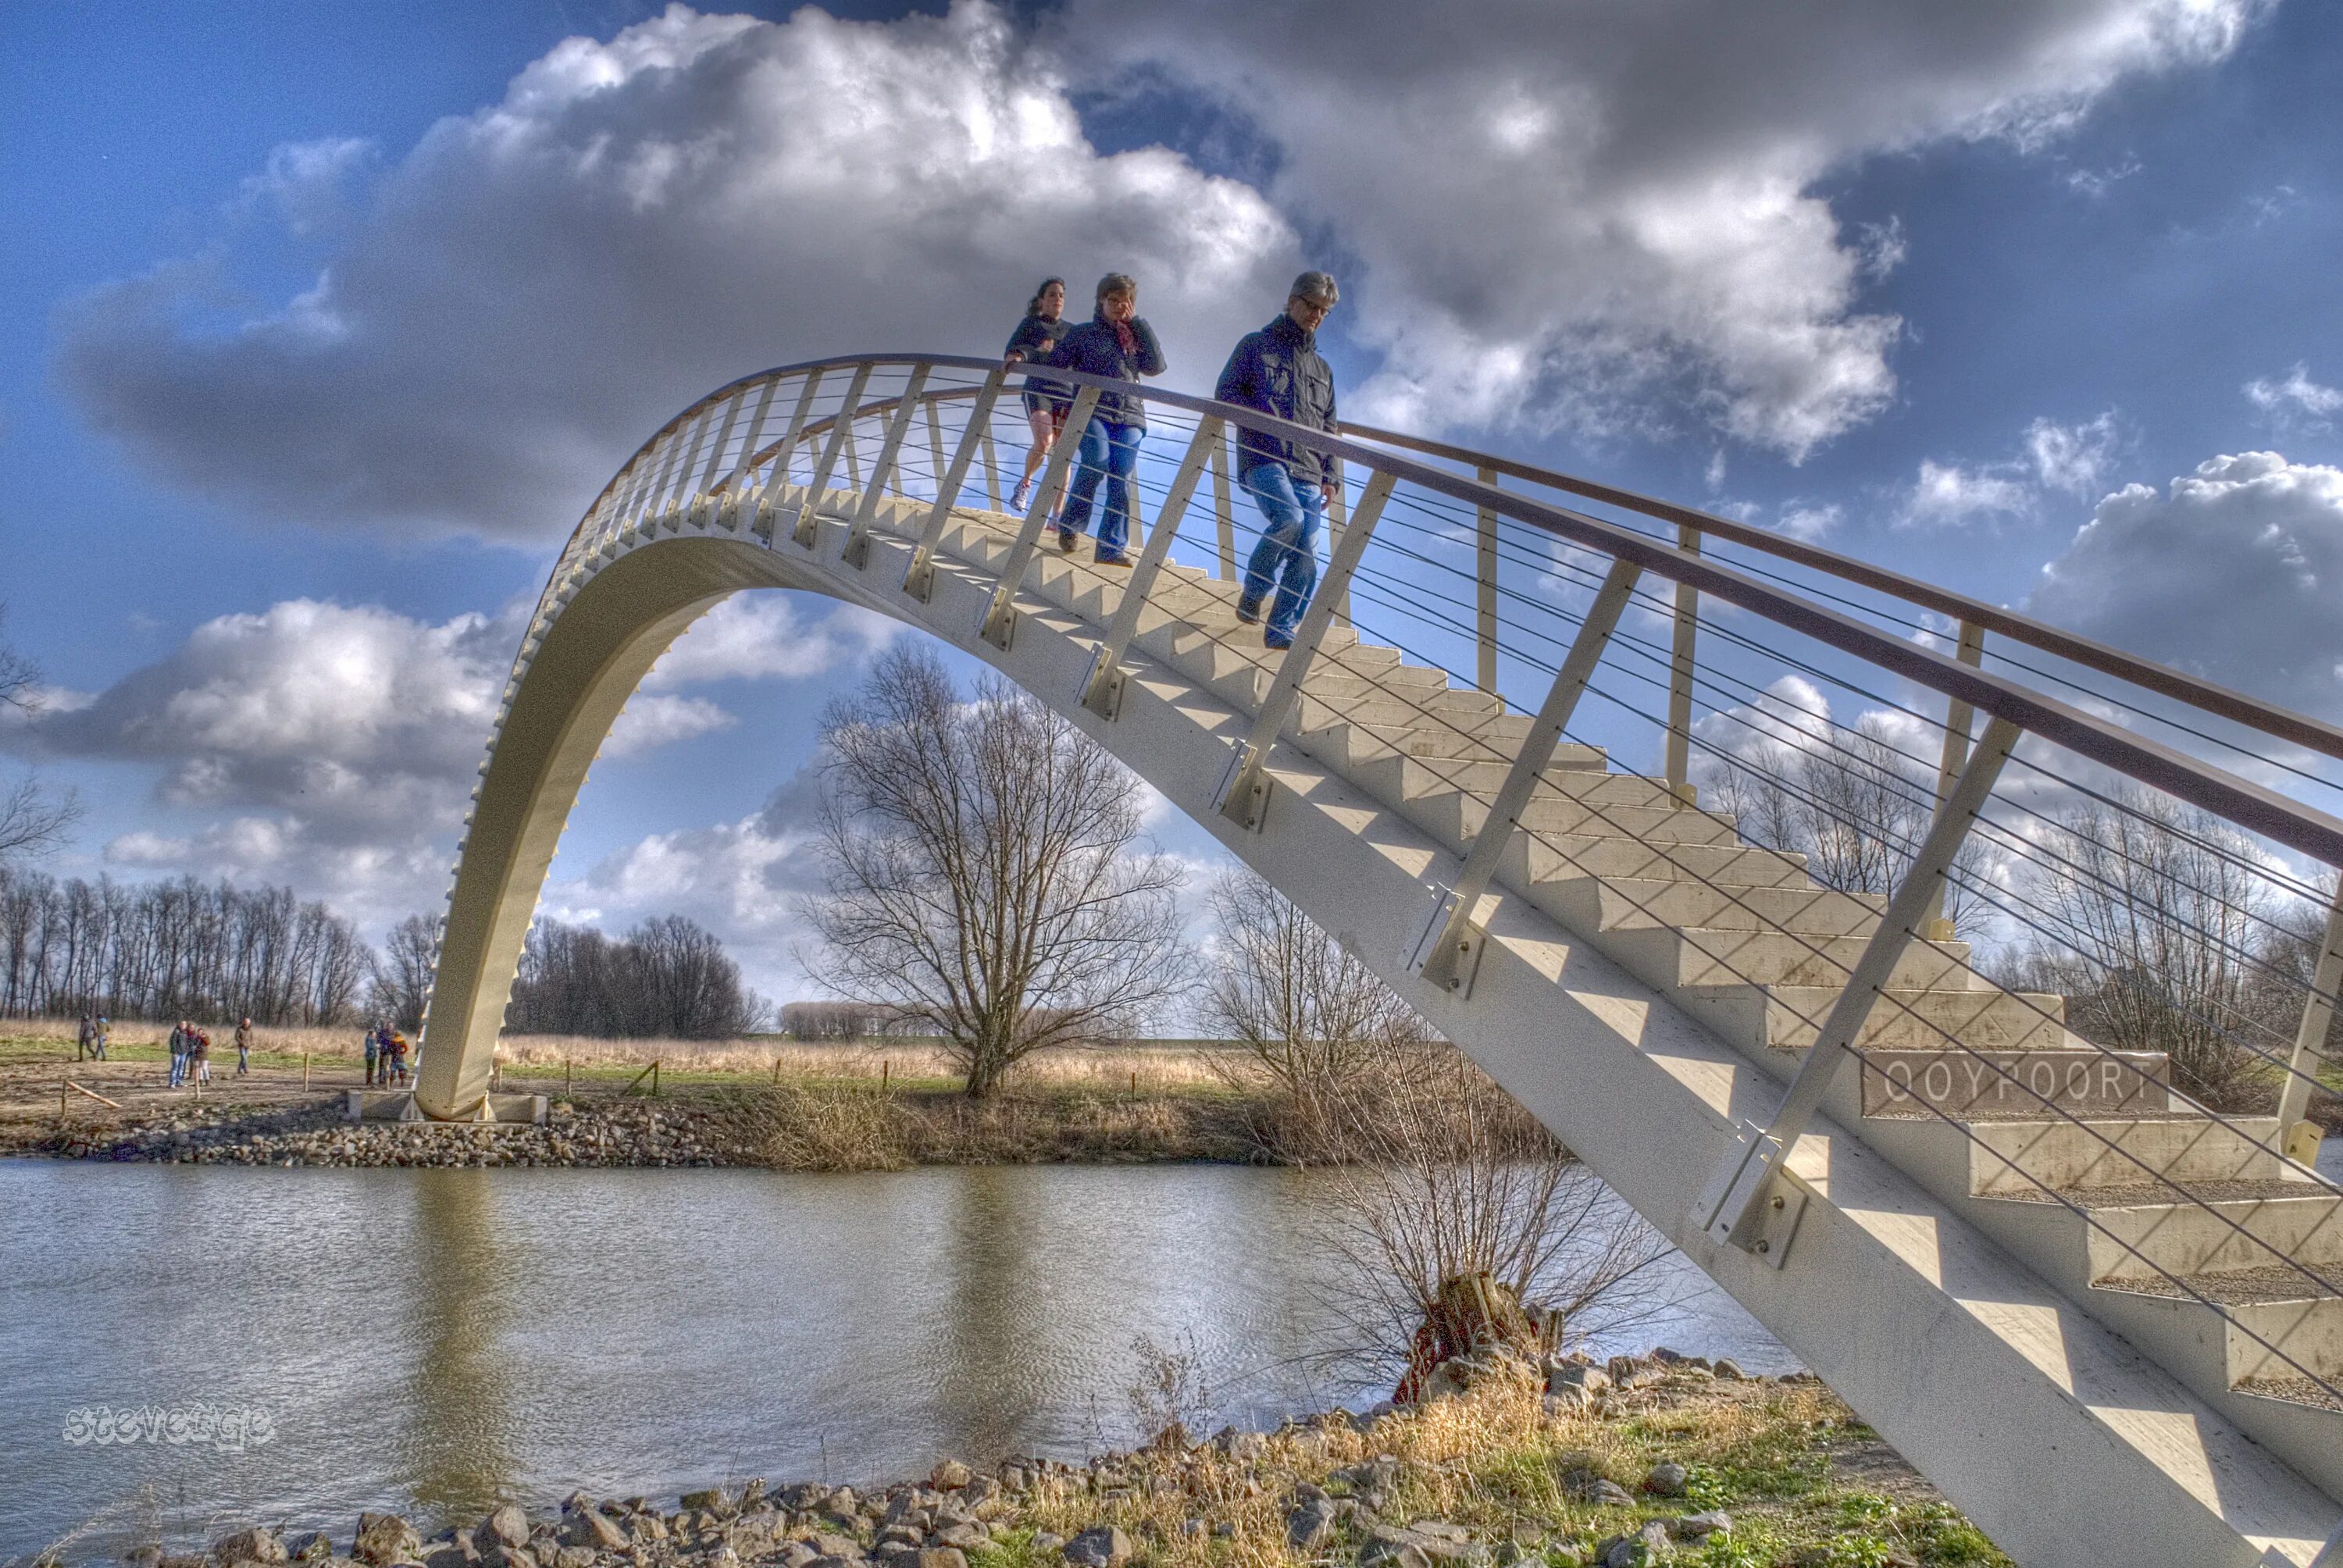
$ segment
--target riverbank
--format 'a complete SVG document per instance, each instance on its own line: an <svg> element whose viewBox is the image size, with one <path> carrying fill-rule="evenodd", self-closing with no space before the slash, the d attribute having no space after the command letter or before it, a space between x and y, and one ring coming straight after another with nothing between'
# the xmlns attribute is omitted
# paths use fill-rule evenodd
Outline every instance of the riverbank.
<svg viewBox="0 0 2343 1568"><path fill-rule="evenodd" d="M325 1568L627 1568L778 1564L792 1568L1271 1568L1335 1563L1364 1568L1581 1568L1669 1562L1718 1568L2006 1565L2006 1560L1826 1389L1806 1373L1775 1381L1664 1351L1596 1366L1578 1358L1542 1372L1503 1357L1470 1366L1453 1397L1355 1419L1338 1412L1263 1433L1230 1432L1192 1446L1175 1428L1145 1450L1101 1455L1085 1464L1013 1459L988 1475L947 1459L926 1479L867 1490L738 1480L684 1493L672 1507L640 1496L611 1501L574 1494L557 1507L506 1503L473 1524L438 1529L393 1514L364 1514L345 1530L287 1532L256 1521L203 1541L141 1541L122 1555L144 1568L221 1568L308 1560ZM44 1555L52 1563L99 1563L68 1541Z"/></svg>

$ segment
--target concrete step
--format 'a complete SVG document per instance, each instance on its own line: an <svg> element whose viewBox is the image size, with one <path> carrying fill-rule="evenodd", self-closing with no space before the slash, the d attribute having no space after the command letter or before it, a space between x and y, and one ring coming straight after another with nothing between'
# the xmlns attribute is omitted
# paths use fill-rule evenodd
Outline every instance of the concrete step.
<svg viewBox="0 0 2343 1568"><path fill-rule="evenodd" d="M1885 900L1876 895L1849 895L1815 887L1718 888L1686 880L1629 878L1585 879L1551 883L1560 891L1585 900L1584 918L1599 930L1703 928L1718 930L1790 932L1815 938L1867 937L1875 927Z"/></svg>
<svg viewBox="0 0 2343 1568"><path fill-rule="evenodd" d="M2161 1312L2177 1318L2217 1318L2207 1301L2220 1307L2221 1372L2231 1386L2256 1381L2285 1382L2307 1377L2343 1383L2343 1269L2273 1265L2256 1269L2149 1279L2111 1279L2095 1283L2095 1290L2144 1297L2162 1307L2140 1303L2132 1308L2142 1315Z"/></svg>
<svg viewBox="0 0 2343 1568"><path fill-rule="evenodd" d="M2176 1185L2147 1180L2120 1186L1988 1195L1979 1202L2040 1211L2026 1221L2068 1238L2063 1254L2081 1260L2087 1284L2266 1268L2289 1261L2313 1266L2343 1264L2343 1198L2309 1181L2190 1181Z"/></svg>
<svg viewBox="0 0 2343 1568"><path fill-rule="evenodd" d="M2064 999L2041 993L2018 996L1995 990L1916 990L1891 987L1871 1011L1856 1040L1857 1047L1888 1049L1945 1049L1948 1037L1977 1050L2018 1050L2064 1045ZM1842 989L1837 986L1735 984L1684 988L1674 1000L1740 1050L1802 1050L1811 1046Z"/></svg>
<svg viewBox="0 0 2343 1568"><path fill-rule="evenodd" d="M1694 929L1631 929L1606 932L1606 951L1652 954L1676 988L1731 984L1802 986L1829 989L1843 986L1867 945L1867 937L1807 937L1777 930ZM1911 941L1900 954L1887 982L1890 989L1928 990L1964 986L1967 943Z"/></svg>
<svg viewBox="0 0 2343 1568"><path fill-rule="evenodd" d="M1804 858L1740 842L1690 843L1628 840L1607 835L1562 833L1547 830L1532 837L1515 836L1524 860L1520 885L1574 879L1590 875L1687 880L1729 888L1813 885L1805 875Z"/></svg>
<svg viewBox="0 0 2343 1568"><path fill-rule="evenodd" d="M2056 1189L2103 1189L2162 1176L2184 1182L2270 1180L2280 1176L2286 1163L2261 1141L2275 1137L2276 1122L2268 1118L2231 1119L2231 1125L2191 1112L2161 1118L2111 1121L1994 1121L1971 1123L1970 1190L1978 1194L2026 1194L2046 1185Z"/></svg>

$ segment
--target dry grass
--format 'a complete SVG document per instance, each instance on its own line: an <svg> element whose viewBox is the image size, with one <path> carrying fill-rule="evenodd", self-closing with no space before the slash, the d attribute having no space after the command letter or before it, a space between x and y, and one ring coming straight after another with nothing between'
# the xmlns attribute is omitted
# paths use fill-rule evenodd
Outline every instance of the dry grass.
<svg viewBox="0 0 2343 1568"><path fill-rule="evenodd" d="M1473 1396L1402 1411L1360 1431L1340 1418L1272 1434L1261 1455L1240 1461L1209 1447L1190 1452L1149 1451L1131 1457L1123 1473L1093 1488L1085 1471L1044 1483L1015 1530L970 1560L975 1568L1041 1568L1031 1537L1034 1528L1069 1536L1099 1523L1115 1522L1139 1540L1147 1568L1291 1568L1350 1549L1329 1544L1304 1554L1290 1545L1286 1519L1295 1483L1307 1481L1340 1496L1353 1487L1338 1471L1384 1455L1402 1462L1383 1515L1386 1520L1440 1519L1465 1525L1483 1542L1510 1538L1546 1549L1548 1563L1584 1563L1601 1539L1633 1533L1647 1519L1723 1506L1735 1521L1730 1536L1704 1548L1685 1547L1679 1562L1765 1568L1781 1562L1875 1563L1873 1548L1902 1548L1923 1564L2006 1565L2006 1562L1821 1384L1707 1384L1664 1391L1623 1417L1545 1413L1527 1380L1479 1388ZM1597 1506L1573 1499L1564 1477L1591 1470L1637 1494L1633 1506ZM1688 1466L1695 1495L1666 1501L1636 1492L1652 1465L1664 1459ZM1233 1524L1232 1537L1182 1532L1187 1520Z"/></svg>

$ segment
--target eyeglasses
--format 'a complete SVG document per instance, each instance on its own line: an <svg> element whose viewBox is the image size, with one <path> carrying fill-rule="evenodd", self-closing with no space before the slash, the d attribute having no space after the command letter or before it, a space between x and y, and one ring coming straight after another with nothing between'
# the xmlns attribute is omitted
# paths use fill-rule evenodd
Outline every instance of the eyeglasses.
<svg viewBox="0 0 2343 1568"><path fill-rule="evenodd" d="M1322 317L1330 312L1333 306L1333 301L1317 301L1297 297L1295 303L1302 311Z"/></svg>

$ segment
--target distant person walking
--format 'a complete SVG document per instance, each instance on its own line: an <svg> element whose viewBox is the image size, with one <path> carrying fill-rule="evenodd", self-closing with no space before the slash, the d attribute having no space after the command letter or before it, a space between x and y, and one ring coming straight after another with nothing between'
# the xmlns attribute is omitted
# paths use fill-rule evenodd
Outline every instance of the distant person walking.
<svg viewBox="0 0 2343 1568"><path fill-rule="evenodd" d="M80 1018L77 1039L76 1061L87 1059L94 1043L95 1028L92 1015L85 1011Z"/></svg>
<svg viewBox="0 0 2343 1568"><path fill-rule="evenodd" d="M1063 426L1069 409L1071 389L1062 383L1029 373L1022 387L1022 401L1032 440L1010 502L1010 510L1021 514L1029 505L1033 479L1052 449ZM1067 289L1061 277L1045 278L1004 349L1004 366L1046 362L1068 328L1061 317Z"/></svg>
<svg viewBox="0 0 2343 1568"><path fill-rule="evenodd" d="M1240 484L1253 498L1268 523L1246 567L1237 614L1248 625L1262 618L1263 600L1275 589L1264 630L1264 646L1273 649L1289 648L1318 579L1317 538L1326 510L1333 502L1337 472L1333 457L1272 435L1244 429L1239 436ZM1331 369L1317 350L1314 335L1338 300L1340 293L1331 275L1312 269L1296 277L1283 314L1240 341L1220 377L1215 397L1308 427L1337 434L1335 391Z"/></svg>
<svg viewBox="0 0 2343 1568"><path fill-rule="evenodd" d="M185 1082L186 1056L190 1044L186 1021L182 1020L176 1024L169 1036L168 1046L170 1060L169 1087L176 1089Z"/></svg>
<svg viewBox="0 0 2343 1568"><path fill-rule="evenodd" d="M1132 563L1124 549L1131 512L1131 482L1145 427L1144 400L1132 393L1104 392L1080 438L1080 465L1059 521L1061 551L1071 553L1078 537L1088 530L1096 493L1103 478L1107 492L1104 512L1099 523L1093 560L1107 567L1128 567ZM1125 274L1108 274L1097 286L1093 319L1071 329L1050 356L1051 366L1132 382L1164 372L1165 361L1152 327L1136 314L1136 283Z"/></svg>
<svg viewBox="0 0 2343 1568"><path fill-rule="evenodd" d="M95 1023L92 1045L92 1060L101 1061L107 1060L107 1047L110 1030L106 1015L98 1015Z"/></svg>
<svg viewBox="0 0 2343 1568"><path fill-rule="evenodd" d="M375 1086L377 1080L377 1062L380 1033L380 1026L369 1026L364 1042L365 1081L367 1087Z"/></svg>
<svg viewBox="0 0 2343 1568"><path fill-rule="evenodd" d="M242 1078L249 1075L249 1053L254 1033L253 1022L249 1015L241 1019L235 1031L235 1040L237 1060L236 1077Z"/></svg>
<svg viewBox="0 0 2343 1568"><path fill-rule="evenodd" d="M197 1026L193 1030L190 1054L193 1073L197 1083L210 1083L208 1060L210 1043L207 1031Z"/></svg>

